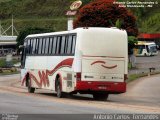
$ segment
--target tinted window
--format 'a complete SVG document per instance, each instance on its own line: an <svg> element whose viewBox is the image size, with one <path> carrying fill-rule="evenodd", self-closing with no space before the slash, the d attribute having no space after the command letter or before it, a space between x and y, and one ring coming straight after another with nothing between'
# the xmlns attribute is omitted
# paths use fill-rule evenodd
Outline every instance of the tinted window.
<svg viewBox="0 0 160 120"><path fill-rule="evenodd" d="M49 38L46 38L45 41L45 54L48 54L49 42Z"/></svg>
<svg viewBox="0 0 160 120"><path fill-rule="evenodd" d="M31 49L30 41L31 43L30 39L27 40L26 53L29 54L30 54L30 47Z"/></svg>
<svg viewBox="0 0 160 120"><path fill-rule="evenodd" d="M49 54L53 53L52 52L53 39L54 38L49 38Z"/></svg>
<svg viewBox="0 0 160 120"><path fill-rule="evenodd" d="M70 54L71 52L72 40L72 36L70 35L68 39L67 52L67 54Z"/></svg>
<svg viewBox="0 0 160 120"><path fill-rule="evenodd" d="M68 41L69 36L67 34L65 41L65 50L64 51L66 55L67 53Z"/></svg>
<svg viewBox="0 0 160 120"><path fill-rule="evenodd" d="M36 49L36 39L32 39L33 42L32 47L32 54L34 54Z"/></svg>
<svg viewBox="0 0 160 120"><path fill-rule="evenodd" d="M72 43L72 49L71 54L74 54L75 52L76 40L76 36L73 36Z"/></svg>
<svg viewBox="0 0 160 120"><path fill-rule="evenodd" d="M42 38L40 38L39 41L38 54L41 54L42 48Z"/></svg>
<svg viewBox="0 0 160 120"><path fill-rule="evenodd" d="M39 43L39 39L37 37L36 41L35 54L38 54Z"/></svg>
<svg viewBox="0 0 160 120"><path fill-rule="evenodd" d="M48 36L37 38L32 38L24 41L26 41L26 50L27 54L38 55L43 55L41 54L46 55L73 55L75 53L76 39L76 35L70 34L71 35L66 35L52 36L52 37L50 36L46 37Z"/></svg>
<svg viewBox="0 0 160 120"><path fill-rule="evenodd" d="M61 45L61 41L62 39L61 38L63 37L59 36L58 37L56 47L56 53L57 55L60 54Z"/></svg>
<svg viewBox="0 0 160 120"><path fill-rule="evenodd" d="M33 39L30 39L30 47L31 45L30 50L30 54L32 54L33 46Z"/></svg>
<svg viewBox="0 0 160 120"><path fill-rule="evenodd" d="M45 47L46 41L45 43L45 38L42 38L42 54L46 53L45 52Z"/></svg>
<svg viewBox="0 0 160 120"><path fill-rule="evenodd" d="M56 54L57 41L57 37L54 37L52 43L52 54Z"/></svg>
<svg viewBox="0 0 160 120"><path fill-rule="evenodd" d="M64 36L62 36L61 45L61 47L60 54L64 54L65 52L64 53L65 47L65 43L66 39L65 41L66 37Z"/></svg>

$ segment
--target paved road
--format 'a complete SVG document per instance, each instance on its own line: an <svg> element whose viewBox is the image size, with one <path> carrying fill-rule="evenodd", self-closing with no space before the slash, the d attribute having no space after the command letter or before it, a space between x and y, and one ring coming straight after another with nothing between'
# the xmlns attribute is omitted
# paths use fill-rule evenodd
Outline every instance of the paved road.
<svg viewBox="0 0 160 120"><path fill-rule="evenodd" d="M155 68L154 72L160 72L160 50L157 56L142 57L136 57L136 62L135 60L136 64L136 68L138 69L135 69L129 70L129 74L134 74L145 73L149 73L150 69L149 71L149 68Z"/></svg>
<svg viewBox="0 0 160 120"><path fill-rule="evenodd" d="M141 57L136 57L136 63L145 63L156 62L160 62L160 50L157 56Z"/></svg>
<svg viewBox="0 0 160 120"><path fill-rule="evenodd" d="M108 113L106 114L113 113L160 113L160 93L159 95L160 87L160 79L158 79L160 75L144 78L128 84L128 92L124 94L118 95L110 95L108 101L94 101L89 95L85 96L74 96L66 98L57 98L56 95L49 91L41 90L37 90L35 94L28 94L26 88L20 86L19 75L13 75L11 76L0 76L0 113L4 113L25 114L89 114Z"/></svg>
<svg viewBox="0 0 160 120"><path fill-rule="evenodd" d="M119 96L112 95L114 96L110 97L110 100L117 102L120 102L124 104L140 105L143 106L150 106L160 108L160 78L159 80L160 76L160 75L155 75L153 76L141 78L128 84L128 90L125 94L117 95Z"/></svg>

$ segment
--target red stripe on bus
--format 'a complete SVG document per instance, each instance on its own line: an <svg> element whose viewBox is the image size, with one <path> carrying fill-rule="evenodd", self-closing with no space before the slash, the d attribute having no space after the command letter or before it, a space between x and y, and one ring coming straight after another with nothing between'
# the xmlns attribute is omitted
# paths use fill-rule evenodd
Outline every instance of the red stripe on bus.
<svg viewBox="0 0 160 120"><path fill-rule="evenodd" d="M117 65L111 66L100 65L103 67L108 69L112 69L117 67Z"/></svg>
<svg viewBox="0 0 160 120"><path fill-rule="evenodd" d="M69 67L71 67L73 63L73 58L70 58L66 59L61 62L52 70L46 70L46 74L50 76L54 74L56 71L62 67L66 67L64 66Z"/></svg>
<svg viewBox="0 0 160 120"><path fill-rule="evenodd" d="M108 69L112 69L117 67L117 65L109 66L104 65L107 63L104 61L95 61L90 64L92 65L99 63L103 63L102 64L101 66Z"/></svg>
<svg viewBox="0 0 160 120"><path fill-rule="evenodd" d="M98 63L102 63L105 64L105 61L96 61L90 64L93 65Z"/></svg>
<svg viewBox="0 0 160 120"><path fill-rule="evenodd" d="M73 58L69 58L67 59L66 59L59 63L53 70L39 71L38 72L39 77L40 79L40 83L38 80L30 71L29 74L30 78L32 78L38 86L38 87L42 87L43 84L46 88L47 85L49 88L50 85L48 77L49 76L53 75L55 72L61 68L66 67L72 67L73 62ZM22 85L24 85L24 83L26 80L26 75L28 74L26 74L22 81Z"/></svg>

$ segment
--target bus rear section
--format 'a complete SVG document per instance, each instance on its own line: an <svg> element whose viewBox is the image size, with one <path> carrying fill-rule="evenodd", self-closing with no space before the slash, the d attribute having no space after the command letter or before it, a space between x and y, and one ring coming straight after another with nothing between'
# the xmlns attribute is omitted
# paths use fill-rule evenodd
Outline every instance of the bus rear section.
<svg viewBox="0 0 160 120"><path fill-rule="evenodd" d="M77 76L81 79L77 79L76 86L76 91L82 93L93 94L94 99L105 99L107 98L109 94L117 94L126 92L126 85L125 81L127 77L128 59L127 54L128 56L128 46L127 35L125 31L113 28L100 28L95 29L89 28L90 29L85 29L80 33L78 38L77 40L79 45L77 49L80 51L76 53L79 53L81 57L81 64L80 69Z"/></svg>

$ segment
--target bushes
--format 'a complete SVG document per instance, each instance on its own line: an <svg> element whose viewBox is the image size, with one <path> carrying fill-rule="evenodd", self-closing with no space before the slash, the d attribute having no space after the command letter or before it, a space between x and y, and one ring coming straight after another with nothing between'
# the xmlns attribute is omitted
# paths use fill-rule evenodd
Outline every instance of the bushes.
<svg viewBox="0 0 160 120"><path fill-rule="evenodd" d="M10 74L15 74L20 72L15 68L2 68L4 69L0 68L0 76L1 74L5 75Z"/></svg>
<svg viewBox="0 0 160 120"><path fill-rule="evenodd" d="M0 68L5 66L6 64L6 63L5 59L0 59Z"/></svg>
<svg viewBox="0 0 160 120"><path fill-rule="evenodd" d="M0 75L4 75L13 74L19 73L19 69L14 67L8 67L6 61L6 59L2 58L0 60ZM20 61L21 60L17 59L14 58L11 62L12 65L20 62Z"/></svg>
<svg viewBox="0 0 160 120"><path fill-rule="evenodd" d="M7 67L6 59L2 58L0 58L0 68ZM16 64L20 62L20 61L21 60L17 59L14 58L11 62L11 64Z"/></svg>

